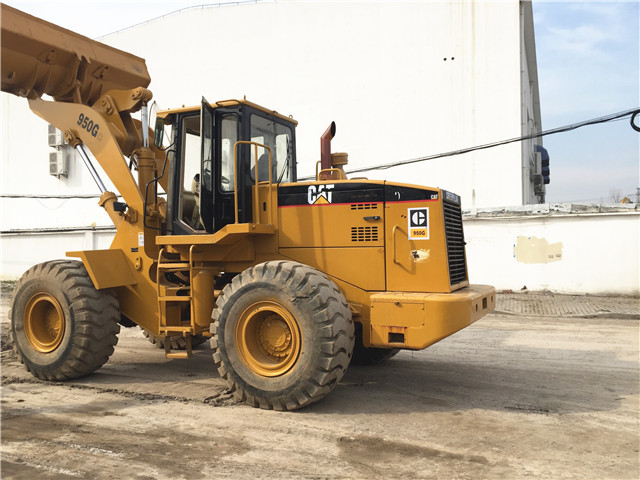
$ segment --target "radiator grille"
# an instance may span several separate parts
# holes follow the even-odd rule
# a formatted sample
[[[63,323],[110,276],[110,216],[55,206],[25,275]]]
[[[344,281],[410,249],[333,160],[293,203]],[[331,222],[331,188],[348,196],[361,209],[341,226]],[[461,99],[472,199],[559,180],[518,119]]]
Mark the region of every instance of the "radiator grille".
[[[351,240],[354,242],[361,242],[378,241],[378,226],[368,226],[366,227],[351,227]]]
[[[463,230],[461,207],[443,202],[444,212],[446,241],[447,245],[447,252],[449,268],[450,284],[453,285],[461,282],[467,280],[465,254],[465,246]]]
[[[368,210],[375,209],[379,208],[377,203],[358,203],[356,204],[351,204],[350,206],[351,210]]]

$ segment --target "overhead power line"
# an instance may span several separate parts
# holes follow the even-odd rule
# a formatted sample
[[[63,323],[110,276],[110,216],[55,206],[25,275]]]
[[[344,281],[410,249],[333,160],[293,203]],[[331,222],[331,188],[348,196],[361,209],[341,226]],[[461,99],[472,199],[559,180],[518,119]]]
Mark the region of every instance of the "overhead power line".
[[[541,137],[549,135],[571,131],[585,126],[605,123],[631,116],[630,122],[633,129],[640,132],[640,127],[635,124],[635,117],[640,114],[640,108],[633,109],[604,116],[556,128],[549,130],[486,144],[452,151],[396,162],[380,164],[373,166],[354,169],[347,172],[348,174],[357,173],[373,170],[384,170],[395,167],[437,159],[464,154],[475,151],[492,148],[508,144]]]

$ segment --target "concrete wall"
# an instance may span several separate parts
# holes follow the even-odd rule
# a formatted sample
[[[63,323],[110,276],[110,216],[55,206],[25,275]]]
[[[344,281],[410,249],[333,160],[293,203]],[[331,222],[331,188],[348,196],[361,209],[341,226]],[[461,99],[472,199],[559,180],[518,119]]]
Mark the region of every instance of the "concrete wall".
[[[530,290],[548,290],[561,293],[638,295],[640,291],[640,210],[637,206],[623,207],[584,207],[568,205],[552,206],[546,204],[517,209],[488,209],[468,212],[465,216],[465,233],[470,282],[494,285],[499,290],[519,290],[525,286]],[[108,248],[113,234],[108,231],[92,231],[80,232],[2,234],[1,239],[2,279],[16,279],[33,264],[50,259],[63,258],[66,251],[96,248]]]
[[[65,253],[69,251],[105,249],[110,247],[116,229],[89,229],[85,230],[45,231],[36,233],[32,231],[0,234],[0,255],[1,259],[0,280],[16,280],[29,268],[34,265],[46,261],[66,258]]]
[[[640,295],[640,210],[636,204],[626,207],[584,207],[568,205],[551,206],[547,204],[532,206],[526,209],[499,209],[470,212],[465,217],[465,232],[470,282],[494,285],[499,290],[520,290],[524,287],[530,290],[547,290],[560,293],[597,294],[617,294]]]

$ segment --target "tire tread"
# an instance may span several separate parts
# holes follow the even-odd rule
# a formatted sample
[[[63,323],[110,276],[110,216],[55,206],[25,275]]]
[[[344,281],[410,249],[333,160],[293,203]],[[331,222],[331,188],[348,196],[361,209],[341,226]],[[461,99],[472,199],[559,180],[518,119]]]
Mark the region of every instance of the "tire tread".
[[[115,293],[110,290],[96,290],[82,262],[67,260],[55,260],[32,266],[18,281],[14,290],[10,315],[13,325],[19,312],[15,312],[13,307],[23,287],[34,281],[60,285],[65,298],[57,301],[67,301],[71,312],[74,317],[75,327],[71,334],[70,345],[67,353],[62,360],[54,365],[38,365],[28,359],[18,346],[13,326],[11,332],[14,349],[20,362],[37,378],[50,381],[58,381],[81,377],[93,372],[106,363],[118,341],[120,326],[117,321],[120,317],[119,304]]]
[[[224,289],[213,312],[211,325],[213,358],[220,375],[234,392],[237,399],[264,409],[292,410],[304,407],[321,399],[335,387],[343,376],[350,362],[354,344],[354,326],[346,299],[337,286],[324,274],[308,266],[296,262],[283,260],[265,262],[249,269],[236,276]],[[291,386],[290,390],[276,397],[264,395],[258,398],[248,393],[242,381],[225,359],[220,350],[222,340],[216,337],[222,330],[220,326],[222,315],[228,302],[243,289],[248,288],[253,282],[269,281],[289,291],[294,292],[291,302],[303,304],[315,322],[320,335],[319,344],[320,353],[313,366],[313,372],[305,379]]]

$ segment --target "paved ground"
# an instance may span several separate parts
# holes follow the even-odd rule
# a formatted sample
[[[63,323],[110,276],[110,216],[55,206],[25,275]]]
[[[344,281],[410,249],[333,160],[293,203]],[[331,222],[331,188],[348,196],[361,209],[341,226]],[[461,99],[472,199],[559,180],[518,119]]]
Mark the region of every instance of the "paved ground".
[[[598,317],[605,318],[640,318],[640,297],[630,297],[579,295],[556,295],[548,293],[525,292],[527,293],[502,293],[497,296],[496,312],[523,315],[547,316],[580,317],[593,318]]]
[[[135,329],[123,329],[118,346],[109,363],[93,375],[79,381],[51,384],[34,380],[16,361],[11,351],[2,352],[2,478],[19,479],[46,478],[270,478],[531,478],[640,479],[639,392],[639,299],[605,297],[574,297],[517,293],[498,296],[498,312],[422,352],[402,352],[381,367],[351,367],[342,382],[326,399],[304,410],[290,413],[263,411],[235,404],[211,367],[210,350],[205,346],[198,349],[193,360],[168,360]],[[2,312],[2,328],[6,331],[6,312]]]

